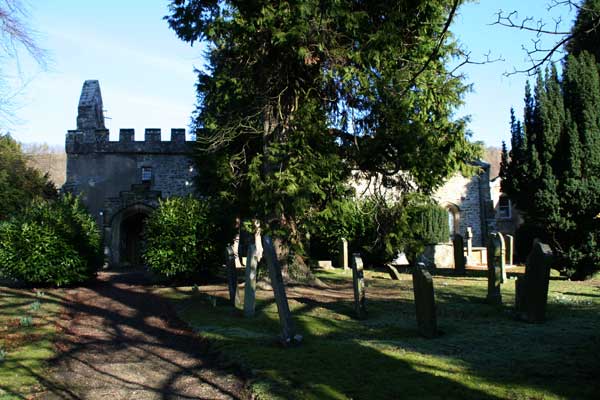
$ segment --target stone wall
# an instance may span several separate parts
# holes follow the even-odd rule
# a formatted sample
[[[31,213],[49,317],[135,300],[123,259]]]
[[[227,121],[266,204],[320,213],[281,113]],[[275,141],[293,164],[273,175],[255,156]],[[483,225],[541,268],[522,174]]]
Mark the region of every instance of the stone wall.
[[[482,162],[477,162],[475,165],[480,167],[480,173],[467,178],[458,172],[446,181],[434,194],[434,198],[445,208],[454,208],[458,210],[458,233],[466,237],[466,228],[471,226],[473,234],[473,246],[485,246],[485,239],[489,232],[495,231],[495,217],[491,200],[489,173],[489,164]]]
[[[185,142],[185,131],[181,129],[172,129],[170,141],[160,141],[160,129],[146,129],[146,141],[133,141],[134,130],[122,130],[119,141],[108,141],[108,130],[69,131],[66,140],[67,162],[67,179],[63,189],[67,191],[82,195],[83,200],[89,210],[99,221],[105,202],[112,198],[118,198],[121,192],[131,191],[132,185],[142,184],[142,167],[150,167],[152,172],[152,179],[147,186],[149,190],[160,192],[163,198],[171,196],[184,196],[192,193],[192,184],[195,173],[189,156],[192,150],[192,142]]]
[[[458,211],[455,220],[457,227],[457,232],[466,237],[466,227],[472,227],[473,235],[473,246],[485,246],[485,239],[488,233],[495,230],[495,217],[490,194],[489,164],[480,161],[472,163],[480,168],[479,173],[467,178],[458,172],[447,180],[433,195],[434,199],[442,206],[448,209]],[[394,188],[386,188],[377,176],[367,180],[360,172],[355,172],[353,182],[352,182],[358,197],[365,197],[376,193],[381,195],[390,201],[400,200],[401,192]]]

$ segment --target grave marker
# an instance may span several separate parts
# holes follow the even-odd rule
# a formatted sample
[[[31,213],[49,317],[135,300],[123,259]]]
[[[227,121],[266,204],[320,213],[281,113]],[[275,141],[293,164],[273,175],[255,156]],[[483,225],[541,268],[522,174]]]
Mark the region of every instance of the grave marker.
[[[502,244],[499,234],[494,232],[490,234],[488,242],[487,255],[488,281],[487,302],[493,305],[498,305],[502,304],[502,299],[500,290],[502,281],[502,254],[501,250]]]
[[[338,267],[343,269],[345,271],[349,270],[349,259],[348,246],[348,242],[345,238],[341,238],[339,244],[339,252],[340,250],[339,258]]]
[[[521,285],[522,292],[520,308],[525,314],[527,321],[534,323],[541,323],[545,321],[545,315],[547,302],[550,272],[550,268],[553,260],[553,254],[550,247],[536,239],[526,262],[526,267],[524,281]]]
[[[229,294],[229,299],[232,306],[237,307],[240,302],[238,289],[237,282],[236,257],[233,246],[228,246],[226,250],[226,261],[227,275]]]
[[[418,263],[413,269],[413,287],[416,312],[416,316],[419,333],[426,338],[432,338],[438,336],[435,299],[432,276],[425,268],[424,263]]]
[[[465,273],[466,260],[464,254],[464,242],[463,237],[459,234],[455,234],[453,238],[454,265],[455,269],[455,273],[459,275],[464,275]]]
[[[247,249],[247,256],[245,276],[244,308],[244,315],[247,317],[253,317],[255,313],[256,279],[258,260],[256,253],[256,246],[253,244],[248,244]]]
[[[362,319],[366,318],[367,314],[366,309],[366,297],[364,279],[364,275],[363,264],[362,259],[359,253],[354,253],[352,259],[352,270],[353,280],[354,296],[355,312],[358,319]]]
[[[302,339],[301,335],[295,334],[295,329],[291,314],[283,281],[281,270],[273,244],[269,236],[265,235],[262,238],[263,250],[268,266],[270,278],[278,311],[281,328],[282,343],[287,346],[295,343],[299,343]]]

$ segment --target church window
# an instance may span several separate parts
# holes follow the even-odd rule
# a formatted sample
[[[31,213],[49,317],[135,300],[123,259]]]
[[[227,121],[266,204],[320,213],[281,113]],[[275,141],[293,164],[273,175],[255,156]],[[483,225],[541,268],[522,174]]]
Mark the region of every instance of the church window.
[[[510,219],[511,217],[511,203],[510,199],[505,195],[501,195],[499,199],[498,206],[498,214],[499,218],[504,219]]]

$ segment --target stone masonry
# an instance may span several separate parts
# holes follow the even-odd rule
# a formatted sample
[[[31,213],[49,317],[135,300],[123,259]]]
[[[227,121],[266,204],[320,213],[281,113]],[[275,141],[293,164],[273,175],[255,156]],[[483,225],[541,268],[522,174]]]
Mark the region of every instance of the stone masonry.
[[[127,225],[129,221],[139,221],[158,205],[158,199],[172,196],[184,196],[192,193],[192,182],[195,174],[190,157],[193,143],[185,141],[185,129],[171,129],[171,141],[161,141],[161,129],[145,129],[145,141],[134,141],[134,129],[121,129],[118,141],[109,141],[109,132],[105,127],[102,109],[103,105],[99,82],[95,80],[88,80],[83,85],[78,108],[77,129],[69,131],[66,136],[67,170],[67,178],[62,190],[80,195],[83,201],[102,229],[106,257],[110,265],[122,264],[124,251],[130,252],[126,246],[135,245],[135,238],[125,237],[134,235]]]

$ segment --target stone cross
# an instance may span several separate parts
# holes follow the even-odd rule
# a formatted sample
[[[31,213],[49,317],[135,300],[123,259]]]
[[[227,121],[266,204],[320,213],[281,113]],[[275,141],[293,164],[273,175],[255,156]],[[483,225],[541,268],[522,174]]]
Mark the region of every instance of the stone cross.
[[[345,271],[349,270],[349,261],[348,242],[345,238],[341,238],[341,239],[339,243],[339,252],[340,250],[339,258],[339,267],[341,268]]]
[[[540,323],[544,322],[547,302],[550,272],[550,268],[553,261],[553,253],[549,246],[536,239],[526,262],[525,276],[519,279],[518,289],[516,305],[518,311],[524,312],[526,320],[533,323]]]
[[[472,243],[473,235],[471,226],[466,228],[467,249],[467,261],[468,261],[472,260]]]
[[[416,312],[416,316],[419,333],[426,338],[432,338],[438,335],[437,324],[435,299],[432,276],[425,268],[424,263],[418,263],[413,269],[413,287]]]
[[[238,289],[237,284],[236,256],[234,252],[234,245],[227,247],[226,252],[226,258],[227,276],[230,302],[232,306],[237,307],[240,302]]]
[[[464,275],[465,273],[466,260],[464,254],[464,242],[463,237],[459,234],[454,234],[453,239],[454,264],[455,270],[456,275]]]
[[[354,299],[355,309],[356,315],[358,319],[362,319],[366,318],[367,314],[366,307],[366,298],[364,278],[363,263],[362,259],[359,253],[354,253],[352,257],[352,271],[353,279]]]
[[[274,246],[270,237],[265,234],[262,238],[263,250],[268,266],[270,278],[278,311],[281,328],[281,335],[282,343],[286,346],[296,343],[298,343],[302,340],[302,336],[295,334],[295,329],[290,310],[280,267]]]
[[[511,266],[513,265],[514,249],[514,236],[510,235],[506,234],[508,235],[503,235],[505,236],[506,252],[506,264]]]
[[[502,246],[502,242],[498,233],[495,232],[490,234],[488,242],[487,253],[488,283],[487,301],[493,305],[498,305],[502,304],[501,289],[500,291],[502,280],[502,268],[501,264],[503,263]]]
[[[256,293],[256,283],[258,259],[256,255],[256,246],[250,243],[247,247],[247,257],[245,275],[244,309],[244,315],[247,317],[253,317],[255,313]]]

